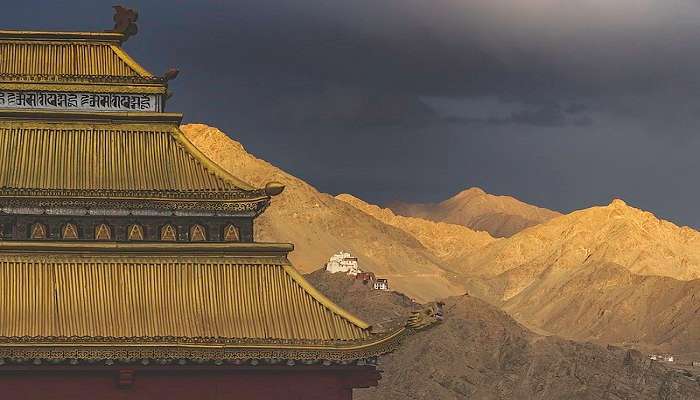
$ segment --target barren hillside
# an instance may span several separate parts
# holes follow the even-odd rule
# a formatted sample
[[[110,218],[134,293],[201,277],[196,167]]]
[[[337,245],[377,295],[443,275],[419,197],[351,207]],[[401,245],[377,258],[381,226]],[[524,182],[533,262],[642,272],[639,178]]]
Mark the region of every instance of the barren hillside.
[[[393,202],[387,206],[397,214],[403,216],[416,217],[435,221],[462,225],[478,231],[485,231],[496,237],[509,237],[526,228],[540,223],[561,215],[557,212],[525,203],[509,196],[498,196],[489,194],[478,188],[470,188],[440,203],[415,204],[399,202]]]
[[[636,347],[671,352],[683,356],[694,355],[696,360],[700,355],[700,280],[680,281],[665,277],[636,275],[615,264],[587,263],[576,270],[560,271],[553,269],[544,272],[532,285],[504,304],[503,308],[516,318],[542,329],[570,338],[631,345]]]
[[[436,254],[449,254],[448,265],[460,270],[464,275],[461,280],[470,293],[499,305],[520,321],[541,332],[552,332],[569,338],[630,345],[641,348],[670,351],[679,354],[700,353],[700,297],[700,280],[688,280],[697,276],[700,262],[697,233],[691,229],[678,227],[617,200],[606,206],[587,209],[553,219],[508,238],[483,241],[469,229],[458,230],[453,225],[394,215],[391,211],[374,206],[348,195],[340,195],[341,199],[387,223],[400,228],[413,235]]]
[[[438,259],[411,235],[398,228],[388,225],[344,202],[320,192],[305,182],[246,152],[241,144],[231,139],[218,129],[199,124],[190,124],[180,127],[189,139],[207,156],[237,177],[255,186],[261,187],[271,181],[279,181],[287,187],[283,194],[273,199],[271,206],[256,221],[256,240],[294,243],[296,249],[291,255],[291,260],[299,270],[307,272],[321,267],[331,255],[341,250],[348,250],[360,258],[361,265],[390,280],[390,284],[417,299],[428,300],[463,293],[465,289],[448,275],[441,267]]]
[[[362,399],[499,399],[505,400],[554,399],[630,399],[687,400],[700,398],[700,386],[697,381],[649,360],[638,352],[536,335],[520,325],[503,312],[484,302],[469,296],[460,296],[446,300],[445,322],[407,338],[398,350],[381,358],[380,366],[385,372],[377,388],[355,391],[355,398]],[[406,302],[399,294],[374,291],[348,281],[345,276],[317,272],[306,277],[344,307],[370,322],[401,318],[414,306]]]
[[[444,262],[450,263],[463,258],[477,250],[497,240],[492,237],[486,232],[477,232],[461,225],[451,224],[440,222],[435,222],[419,218],[407,217],[394,214],[390,209],[378,207],[348,194],[342,194],[335,197],[349,204],[387,224],[394,226],[409,233],[418,240]]]
[[[519,233],[510,238],[493,243],[476,252],[469,255],[461,262],[464,274],[494,278],[498,296],[506,300],[516,295],[539,279],[541,273],[547,270],[559,272],[578,269],[586,263],[619,265],[635,274],[663,276],[681,280],[700,279],[700,233],[686,227],[679,227],[667,221],[658,219],[652,214],[629,206],[620,200],[615,200],[607,206],[593,207],[555,218]]]

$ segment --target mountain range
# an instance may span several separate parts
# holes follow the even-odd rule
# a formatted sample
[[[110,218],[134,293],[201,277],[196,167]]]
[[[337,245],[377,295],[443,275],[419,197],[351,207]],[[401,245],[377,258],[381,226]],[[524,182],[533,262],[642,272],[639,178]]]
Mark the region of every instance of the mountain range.
[[[509,197],[489,195],[478,189],[470,189],[440,204],[443,209],[458,210],[466,216],[482,215],[481,220],[509,215],[505,220],[528,220],[528,226],[502,223],[490,225],[469,225],[467,217],[444,222],[447,217],[422,215],[393,206],[398,212],[367,203],[356,197],[345,194],[334,196],[322,193],[303,181],[247,153],[243,147],[218,130],[204,125],[185,125],[182,130],[206,155],[243,180],[259,187],[274,179],[286,185],[286,190],[257,221],[256,240],[294,242],[296,247],[290,258],[303,273],[318,269],[338,250],[348,250],[359,257],[361,266],[390,281],[391,287],[420,302],[469,294],[503,310],[532,331],[577,340],[589,340],[654,351],[672,351],[691,357],[700,357],[700,233],[688,227],[680,227],[617,199],[606,205],[587,208],[564,215],[529,205]]]
[[[309,272],[324,266],[329,257],[340,250],[349,251],[361,260],[363,268],[389,279],[393,287],[420,301],[426,301],[464,293],[465,289],[453,274],[442,267],[439,258],[426,248],[412,235],[403,230],[386,224],[346,203],[319,191],[307,183],[248,153],[241,144],[231,139],[218,129],[200,124],[188,124],[181,127],[186,136],[207,156],[240,179],[256,187],[262,187],[270,181],[277,181],[287,186],[283,194],[274,198],[270,207],[256,221],[255,239],[261,241],[294,243],[295,249],[289,258],[300,272]]]
[[[592,400],[631,399],[640,400],[667,399],[688,400],[700,398],[700,387],[695,374],[682,370],[674,370],[648,359],[639,351],[567,340],[558,337],[538,335],[519,324],[503,311],[472,296],[463,295],[445,299],[444,322],[409,336],[396,351],[381,357],[379,366],[384,372],[377,388],[356,390],[353,397],[361,400],[446,399],[487,399]],[[410,312],[420,306],[398,293],[373,290],[344,274],[330,274],[320,270],[306,276],[308,280],[339,304],[374,325],[404,321]]]

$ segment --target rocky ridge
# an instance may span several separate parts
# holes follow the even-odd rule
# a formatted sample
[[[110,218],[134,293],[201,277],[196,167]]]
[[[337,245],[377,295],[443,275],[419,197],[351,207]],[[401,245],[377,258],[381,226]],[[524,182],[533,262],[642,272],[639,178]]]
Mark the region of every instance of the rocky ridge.
[[[355,398],[360,399],[537,399],[544,400],[567,399],[606,400],[610,399],[687,400],[699,398],[700,390],[696,377],[672,371],[660,364],[649,360],[637,351],[570,341],[555,337],[545,337],[532,333],[500,310],[476,298],[465,295],[446,299],[444,322],[413,335],[406,339],[398,350],[380,358],[380,367],[384,372],[378,387],[355,391]],[[403,318],[416,306],[397,293],[370,290],[346,276],[319,271],[306,276],[310,282],[320,288],[343,307],[372,323]]]
[[[462,225],[474,230],[488,232],[495,237],[509,237],[525,229],[561,215],[557,212],[525,203],[509,196],[499,196],[490,194],[479,188],[474,187],[465,190],[448,199],[438,203],[416,203],[392,202],[386,206],[399,215],[426,219],[434,221]]]
[[[274,198],[271,205],[256,221],[256,240],[274,242],[293,242],[296,248],[290,257],[296,268],[303,272],[308,272],[323,266],[330,256],[340,250],[348,250],[360,258],[364,267],[390,280],[391,284],[413,298],[425,301],[465,292],[464,288],[443,268],[438,259],[413,236],[400,229],[384,223],[348,204],[318,190],[305,182],[248,153],[241,144],[231,139],[218,129],[200,124],[184,124],[181,129],[190,141],[209,158],[240,179],[259,188],[271,181],[277,181],[287,186],[284,194]]]

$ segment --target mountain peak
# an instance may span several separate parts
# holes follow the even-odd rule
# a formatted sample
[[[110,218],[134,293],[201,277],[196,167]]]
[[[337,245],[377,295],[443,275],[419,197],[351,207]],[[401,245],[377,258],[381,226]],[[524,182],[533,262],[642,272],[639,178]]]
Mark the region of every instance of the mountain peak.
[[[478,187],[470,187],[460,192],[454,196],[456,198],[468,196],[477,196],[486,195],[487,193],[482,189]]]
[[[462,225],[474,230],[487,232],[495,237],[509,237],[530,226],[535,225],[561,215],[557,212],[528,204],[509,196],[495,195],[490,194],[478,187],[471,187],[460,192],[454,196],[439,203],[420,204],[400,203],[394,203],[388,206],[398,215],[422,218],[434,221]]]
[[[610,207],[619,208],[627,207],[627,203],[623,200],[618,198],[614,198],[609,205]]]

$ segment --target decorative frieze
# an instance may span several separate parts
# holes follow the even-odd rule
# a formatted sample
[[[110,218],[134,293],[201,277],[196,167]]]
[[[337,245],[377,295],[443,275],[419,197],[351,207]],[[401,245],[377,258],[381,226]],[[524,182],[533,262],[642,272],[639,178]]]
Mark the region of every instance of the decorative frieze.
[[[62,110],[85,111],[106,111],[110,112],[119,111],[158,112],[162,111],[162,96],[155,94],[98,93],[74,92],[34,91],[0,91],[0,108],[21,109]]]

